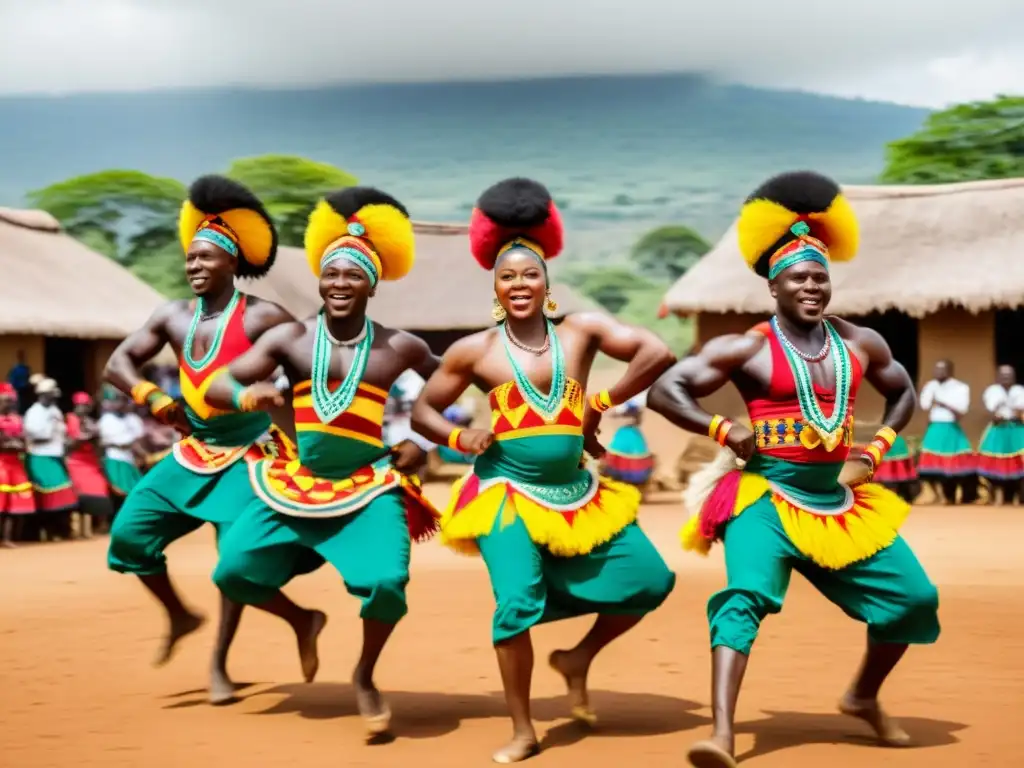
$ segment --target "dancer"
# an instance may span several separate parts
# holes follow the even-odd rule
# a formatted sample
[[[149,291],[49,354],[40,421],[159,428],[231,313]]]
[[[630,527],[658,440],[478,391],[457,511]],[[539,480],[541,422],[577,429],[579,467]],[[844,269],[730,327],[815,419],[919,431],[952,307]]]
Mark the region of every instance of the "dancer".
[[[102,470],[96,448],[94,444],[98,436],[97,424],[92,415],[93,401],[89,393],[77,392],[72,395],[73,412],[68,414],[65,418],[69,445],[66,463],[72,484],[78,496],[79,532],[80,538],[89,538],[94,530],[99,531],[105,530],[113,514],[113,506],[110,497],[110,488]]]
[[[494,316],[499,326],[459,340],[445,353],[440,369],[429,379],[413,410],[413,427],[430,440],[477,456],[472,471],[456,484],[442,522],[442,540],[457,550],[483,555],[496,598],[492,635],[513,728],[512,741],[492,755],[495,762],[512,764],[540,751],[529,710],[533,657],[530,629],[539,623],[588,614],[599,614],[591,630],[574,649],[554,652],[548,662],[566,681],[575,718],[594,723],[587,696],[587,676],[597,652],[664,602],[676,579],[636,522],[641,495],[634,487],[605,479],[583,464],[584,447],[595,458],[604,452],[594,437],[602,412],[646,389],[674,360],[668,348],[649,331],[624,325],[601,313],[570,314],[556,329],[544,312],[557,309],[550,296],[546,262],[560,253],[563,235],[560,215],[546,188],[532,180],[511,178],[484,191],[471,217],[470,246],[477,263],[494,272]],[[477,381],[490,394],[491,430],[465,429],[444,419],[443,411]],[[585,397],[584,388],[597,351],[630,365],[616,386]]]
[[[172,455],[162,460],[134,487],[114,519],[108,556],[110,569],[136,575],[165,608],[169,621],[169,630],[155,663],[166,664],[181,639],[199,628],[205,619],[184,606],[168,576],[164,550],[169,544],[209,522],[215,526],[219,538],[253,497],[245,464],[268,455],[293,455],[294,448],[263,413],[225,413],[209,407],[202,397],[212,377],[274,327],[293,319],[280,306],[242,294],[235,287],[235,277],[260,278],[272,267],[277,245],[276,232],[263,206],[248,189],[223,177],[207,176],[194,182],[180,213],[180,238],[186,252],[185,271],[197,299],[172,301],[160,306],[146,324],[115,349],[106,368],[107,381],[187,436],[175,444]],[[312,680],[318,668],[316,640],[327,618],[320,612],[300,608],[280,593],[261,607],[287,621],[296,633],[304,679]],[[243,607],[222,597],[220,624],[210,672],[210,702],[231,702],[235,691],[226,669],[227,656]],[[169,342],[179,359],[184,409],[138,371]],[[301,564],[304,570],[314,570],[322,561],[313,559]]]
[[[14,386],[7,382],[0,382],[0,543],[7,548],[16,547],[15,541],[20,537],[23,518],[35,512],[35,501],[32,485],[22,463],[24,445],[22,420],[18,412],[18,393]]]
[[[978,451],[978,474],[992,485],[991,503],[995,504],[998,490],[1002,504],[1013,504],[1021,494],[1021,484],[1024,479],[1024,425],[1021,420],[1024,409],[1024,388],[1017,383],[1014,367],[1002,364],[997,371],[997,381],[984,390],[982,399],[985,407],[993,419],[984,432]]]
[[[920,406],[929,413],[929,423],[922,442],[918,463],[918,475],[932,486],[934,494],[948,505],[957,504],[959,488],[961,503],[969,503],[975,500],[977,463],[970,441],[959,422],[968,413],[970,405],[970,389],[967,383],[954,378],[954,366],[951,360],[940,360],[935,364],[934,377],[921,391]]]
[[[707,605],[712,650],[714,731],[711,739],[691,747],[690,764],[704,768],[734,767],[734,708],[751,649],[765,615],[780,612],[792,570],[796,570],[850,616],[868,625],[868,643],[861,669],[839,705],[841,711],[866,721],[885,745],[904,745],[909,738],[878,704],[879,689],[910,644],[931,644],[939,636],[938,595],[907,543],[896,533],[910,509],[898,496],[866,480],[915,412],[913,383],[879,334],[824,314],[831,297],[830,263],[855,257],[859,233],[853,211],[835,183],[815,173],[799,172],[772,177],[747,198],[737,224],[741,254],[752,269],[766,279],[776,305],[775,316],[745,334],[724,336],[708,342],[697,355],[685,359],[653,386],[647,406],[688,431],[710,435],[725,448],[719,459],[692,479],[685,500],[693,515],[683,532],[683,547],[705,553],[716,539],[724,540],[728,586],[711,597]],[[882,427],[861,456],[851,458],[854,403],[863,378],[887,399]],[[732,381],[746,401],[753,430],[702,409],[697,401]]]
[[[78,506],[78,497],[71,482],[65,460],[67,431],[64,416],[58,404],[61,393],[55,380],[36,373],[32,378],[37,400],[26,412],[23,421],[23,431],[26,445],[25,468],[34,488],[37,509],[41,514],[38,518],[41,531],[45,531],[48,539],[58,540],[69,538],[71,534],[70,515]]]
[[[650,481],[654,470],[655,459],[640,428],[643,406],[634,398],[618,408],[618,413],[627,421],[615,431],[602,460],[602,472],[613,479],[634,485],[641,489],[642,494]]]
[[[248,506],[224,538],[214,581],[231,600],[264,606],[291,577],[303,552],[317,553],[338,569],[348,591],[362,601],[363,649],[352,678],[357,704],[371,736],[387,732],[391,714],[373,680],[377,660],[398,621],[405,615],[411,540],[424,540],[436,530],[438,514],[422,496],[415,474],[426,458],[422,449],[409,439],[389,448],[381,437],[385,403],[390,386],[407,369],[428,377],[439,364],[425,342],[407,333],[384,327],[367,318],[367,305],[380,280],[396,280],[406,276],[414,261],[413,227],[403,206],[393,198],[371,187],[350,187],[321,199],[311,216],[305,238],[307,255],[325,305],[314,318],[277,327],[236,360],[212,384],[206,398],[213,406],[250,413],[283,405],[281,390],[267,380],[280,365],[292,383],[299,461],[269,458],[251,465],[249,475],[257,499]]]

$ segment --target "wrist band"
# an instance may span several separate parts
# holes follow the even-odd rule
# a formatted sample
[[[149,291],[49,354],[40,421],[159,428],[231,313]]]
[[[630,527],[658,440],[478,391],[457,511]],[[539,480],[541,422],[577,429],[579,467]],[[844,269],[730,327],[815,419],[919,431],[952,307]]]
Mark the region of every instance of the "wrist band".
[[[871,442],[867,445],[862,453],[862,458],[864,458],[871,464],[872,470],[876,469],[882,462],[885,455],[891,448],[897,436],[896,432],[888,426],[883,426],[875,435]]]
[[[247,388],[239,382],[226,371],[222,374],[231,388],[231,402],[235,409],[243,412],[247,410],[246,406],[251,404],[251,397],[247,397]]]
[[[130,395],[135,404],[141,406],[147,405],[151,397],[155,394],[164,394],[157,385],[149,381],[142,380],[131,388]]]
[[[726,443],[726,438],[734,423],[726,418],[719,415],[715,415],[710,422],[708,430],[708,435],[717,442],[720,446],[724,447]]]
[[[460,451],[459,442],[459,437],[464,430],[461,428],[456,428],[448,435],[447,444],[450,449],[454,451]]]
[[[589,397],[588,403],[592,409],[597,412],[602,413],[611,408],[613,404],[609,391],[605,389]]]
[[[162,392],[157,392],[151,398],[149,402],[150,411],[154,417],[159,419],[171,408],[175,405],[174,399]]]

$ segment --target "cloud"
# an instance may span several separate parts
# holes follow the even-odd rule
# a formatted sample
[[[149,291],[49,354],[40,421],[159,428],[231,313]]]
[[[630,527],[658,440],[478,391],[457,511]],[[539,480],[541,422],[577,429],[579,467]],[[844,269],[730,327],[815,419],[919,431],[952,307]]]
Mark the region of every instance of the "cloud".
[[[1017,0],[949,0],[941,5],[911,0],[866,0],[838,5],[817,0],[716,0],[699,4],[668,0],[474,0],[378,0],[360,3],[311,0],[0,0],[0,93],[67,92],[232,84],[283,86],[359,81],[484,79],[565,74],[700,71],[751,84],[799,88],[933,106],[1005,92],[1024,92],[1024,4]]]

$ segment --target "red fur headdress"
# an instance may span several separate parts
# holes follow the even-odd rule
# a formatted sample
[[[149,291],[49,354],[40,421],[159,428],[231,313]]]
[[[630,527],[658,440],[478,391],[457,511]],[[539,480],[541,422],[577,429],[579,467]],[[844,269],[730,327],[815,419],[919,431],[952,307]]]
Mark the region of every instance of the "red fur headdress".
[[[563,226],[560,213],[547,189],[538,182],[523,178],[511,178],[497,183],[483,193],[472,211],[469,230],[471,252],[478,263],[486,269],[492,270],[503,247],[517,238],[522,238],[537,246],[546,261],[559,256],[563,247]]]

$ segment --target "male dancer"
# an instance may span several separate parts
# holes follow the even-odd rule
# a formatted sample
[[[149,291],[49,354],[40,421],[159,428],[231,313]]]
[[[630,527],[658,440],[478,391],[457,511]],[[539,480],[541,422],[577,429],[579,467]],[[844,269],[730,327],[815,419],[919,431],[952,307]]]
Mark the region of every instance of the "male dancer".
[[[690,748],[690,763],[701,768],[734,767],[734,712],[748,657],[764,616],[780,611],[792,569],[799,571],[844,612],[868,625],[868,647],[860,672],[839,705],[842,712],[864,719],[885,744],[906,744],[908,736],[880,709],[878,689],[911,643],[933,643],[939,635],[937,591],[897,530],[910,510],[906,502],[877,484],[864,484],[913,413],[916,401],[911,380],[878,333],[823,315],[831,297],[830,262],[850,260],[856,253],[858,234],[854,213],[834,182],[811,172],[775,176],[756,190],[743,206],[738,225],[741,252],[748,265],[765,278],[776,304],[776,316],[745,334],[724,336],[707,343],[699,353],[682,361],[654,385],[647,405],[683,429],[712,436],[728,451],[700,477],[694,476],[688,507],[695,514],[683,532],[684,547],[705,552],[718,537],[724,540],[728,585],[707,603],[713,658],[713,737]],[[847,459],[852,443],[854,400],[863,377],[886,397],[885,424],[861,456]],[[696,403],[732,381],[746,401],[754,431],[705,411]],[[740,472],[735,460],[747,462]]]
[[[135,574],[167,610],[170,626],[156,663],[167,663],[180,639],[198,629],[205,619],[185,607],[168,577],[164,550],[170,543],[209,522],[215,525],[219,538],[252,497],[245,464],[266,455],[291,454],[294,448],[263,413],[229,414],[209,407],[202,397],[213,376],[275,326],[294,320],[282,307],[238,292],[235,277],[258,278],[268,273],[276,254],[277,236],[271,221],[259,200],[245,187],[222,177],[206,176],[193,183],[180,215],[180,237],[186,253],[185,272],[197,299],[170,301],[158,308],[144,326],[124,341],[111,356],[105,374],[108,381],[159,418],[187,436],[132,489],[112,524],[108,561],[111,570]],[[316,640],[327,618],[321,612],[301,609],[280,593],[261,607],[287,620],[297,635],[304,678],[312,681],[318,666]],[[232,700],[235,688],[226,671],[227,654],[241,615],[241,607],[222,597],[220,626],[211,669],[210,702],[223,703]],[[179,358],[184,409],[138,371],[169,342]],[[306,571],[318,567],[319,560],[302,564]]]
[[[389,730],[390,713],[372,679],[377,660],[398,621],[405,615],[411,540],[424,540],[436,530],[438,514],[421,495],[415,474],[426,455],[411,439],[389,448],[383,441],[382,428],[387,394],[400,374],[410,369],[427,378],[439,364],[426,343],[410,334],[380,326],[366,316],[367,304],[380,280],[399,280],[411,269],[415,255],[412,225],[402,204],[372,187],[350,187],[322,199],[311,215],[305,238],[307,253],[324,305],[316,317],[274,328],[234,361],[209,389],[206,400],[216,407],[250,413],[284,404],[280,390],[267,380],[280,365],[292,385],[299,460],[269,459],[251,465],[249,476],[256,496],[224,538],[214,581],[230,599],[263,607],[291,577],[304,553],[317,553],[338,569],[349,592],[362,600],[363,650],[352,677],[359,710],[372,736]]]
[[[563,234],[560,216],[548,191],[536,181],[509,178],[485,191],[471,217],[470,245],[477,262],[494,273],[494,316],[499,326],[457,341],[445,354],[440,368],[428,381],[413,409],[413,429],[436,443],[476,455],[473,470],[453,488],[452,499],[442,521],[442,536],[454,548],[483,555],[496,597],[492,636],[513,726],[513,741],[492,755],[496,763],[515,763],[540,751],[529,710],[534,651],[529,630],[539,623],[588,614],[599,614],[594,626],[574,649],[554,652],[548,662],[567,682],[574,718],[594,722],[587,695],[587,675],[597,653],[662,603],[674,586],[675,577],[635,521],[641,496],[635,487],[602,478],[583,464],[584,446],[595,458],[604,452],[594,437],[602,412],[643,392],[675,359],[655,334],[596,313],[571,314],[556,329],[544,312],[557,310],[550,296],[546,262],[560,253]],[[477,380],[490,392],[491,430],[465,429],[444,419],[443,412]],[[630,366],[615,387],[584,397],[590,367],[599,351]]]

